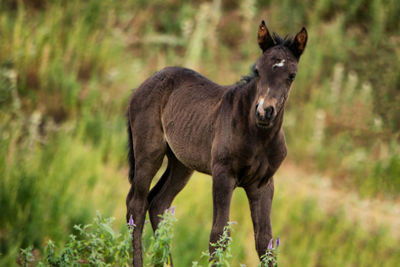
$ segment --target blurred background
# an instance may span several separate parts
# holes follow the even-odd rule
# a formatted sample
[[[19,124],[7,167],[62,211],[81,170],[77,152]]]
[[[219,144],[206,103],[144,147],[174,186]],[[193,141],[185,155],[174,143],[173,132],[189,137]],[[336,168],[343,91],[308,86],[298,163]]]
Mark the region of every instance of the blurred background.
[[[54,0],[0,0],[0,266],[13,266],[19,249],[33,245],[38,256],[49,238],[61,245],[73,231],[73,225],[88,223],[99,210],[103,215],[116,217],[116,228],[125,228],[125,197],[129,189],[125,119],[125,112],[131,91],[153,73],[168,65],[178,65],[192,68],[220,84],[232,84],[249,72],[250,67],[261,54],[256,38],[259,23],[264,18],[270,30],[283,35],[294,35],[305,25],[309,34],[307,49],[300,60],[298,74],[291,91],[284,123],[288,147],[288,157],[275,177],[275,195],[272,212],[273,233],[281,239],[279,266],[397,266],[400,261],[400,102],[400,4],[397,0],[316,1],[274,0],[224,0],[204,1],[158,0],[153,1],[107,0],[68,1]],[[172,248],[176,266],[189,266],[207,249],[212,217],[210,177],[196,173],[175,201],[177,221]],[[254,246],[253,231],[246,197],[242,189],[236,189],[231,208],[231,220],[238,222],[233,228],[232,266],[256,266],[258,262]],[[151,235],[151,228],[148,223],[145,227],[145,246]]]

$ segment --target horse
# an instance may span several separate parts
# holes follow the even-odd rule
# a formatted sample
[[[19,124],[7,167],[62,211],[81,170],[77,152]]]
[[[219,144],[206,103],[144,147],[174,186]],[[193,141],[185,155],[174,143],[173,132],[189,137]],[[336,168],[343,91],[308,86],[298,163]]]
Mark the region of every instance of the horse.
[[[198,171],[212,176],[213,219],[209,242],[214,243],[218,240],[229,220],[229,212],[232,193],[236,187],[244,188],[249,202],[254,231],[256,250],[260,258],[266,252],[267,246],[272,237],[272,232],[270,216],[274,190],[273,176],[286,156],[287,152],[284,133],[282,127],[285,104],[288,98],[290,89],[296,75],[299,60],[306,46],[308,35],[304,26],[293,38],[289,37],[282,38],[276,33],[271,34],[263,19],[258,28],[257,41],[263,53],[253,66],[251,75],[230,86],[221,86],[192,70],[181,67],[167,67],[149,77],[132,93],[127,112],[127,124],[129,147],[128,159],[130,167],[129,178],[131,186],[126,199],[127,211],[127,220],[132,219],[136,226],[132,232],[133,266],[138,267],[143,266],[141,239],[147,210],[152,227],[155,232],[161,219],[159,215],[169,208],[176,195],[183,189],[194,171]],[[168,161],[166,169],[154,187],[150,190],[152,180],[161,166],[165,155]],[[216,248],[209,245],[210,256]]]

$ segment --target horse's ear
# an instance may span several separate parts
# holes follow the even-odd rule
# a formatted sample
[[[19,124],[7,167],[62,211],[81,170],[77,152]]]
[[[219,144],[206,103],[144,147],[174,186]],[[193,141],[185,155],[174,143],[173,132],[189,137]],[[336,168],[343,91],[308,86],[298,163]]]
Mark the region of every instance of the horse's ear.
[[[308,36],[307,31],[305,27],[303,27],[296,35],[290,47],[294,55],[297,59],[299,59],[305,48],[307,43]]]
[[[258,43],[263,52],[267,50],[269,48],[273,46],[274,46],[274,42],[264,21],[263,19],[259,26],[258,33]]]

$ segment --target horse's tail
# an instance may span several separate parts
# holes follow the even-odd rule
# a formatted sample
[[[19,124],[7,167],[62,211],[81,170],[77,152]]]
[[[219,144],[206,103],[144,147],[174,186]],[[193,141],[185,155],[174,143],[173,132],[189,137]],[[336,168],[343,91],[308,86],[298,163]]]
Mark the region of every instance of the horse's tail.
[[[135,160],[133,146],[132,131],[130,121],[130,116],[128,111],[127,114],[127,125],[128,143],[128,152],[129,170],[129,182],[132,184],[134,176],[135,164]]]

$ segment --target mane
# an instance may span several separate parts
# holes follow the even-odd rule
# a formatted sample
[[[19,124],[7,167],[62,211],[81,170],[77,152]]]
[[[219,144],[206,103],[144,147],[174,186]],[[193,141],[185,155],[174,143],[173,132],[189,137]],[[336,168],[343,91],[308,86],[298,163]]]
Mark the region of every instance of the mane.
[[[255,69],[255,63],[254,63],[250,66],[250,70],[248,74],[241,77],[241,78],[237,83],[236,81],[235,87],[241,87],[246,84],[247,84],[254,79],[257,75]]]
[[[286,35],[285,37],[281,37],[280,35],[275,32],[272,34],[272,38],[274,42],[275,46],[281,46],[290,47],[292,44],[294,39],[293,38],[293,37]]]

